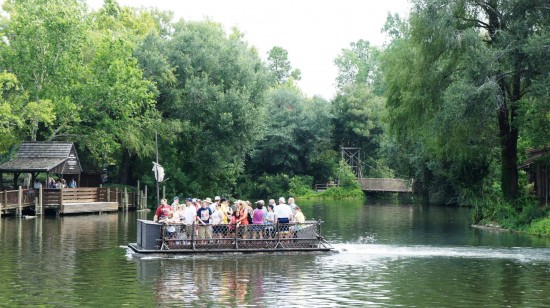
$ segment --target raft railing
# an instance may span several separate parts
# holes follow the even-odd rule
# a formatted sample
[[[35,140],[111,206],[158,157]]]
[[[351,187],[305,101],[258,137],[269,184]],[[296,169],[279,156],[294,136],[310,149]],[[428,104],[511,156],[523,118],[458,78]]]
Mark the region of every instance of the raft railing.
[[[205,251],[262,251],[285,250],[318,250],[322,248],[331,248],[321,235],[321,221],[307,221],[303,223],[278,223],[271,225],[260,224],[238,225],[231,224],[205,225],[195,223],[188,225],[180,223],[171,223],[162,225],[160,244],[160,250]]]

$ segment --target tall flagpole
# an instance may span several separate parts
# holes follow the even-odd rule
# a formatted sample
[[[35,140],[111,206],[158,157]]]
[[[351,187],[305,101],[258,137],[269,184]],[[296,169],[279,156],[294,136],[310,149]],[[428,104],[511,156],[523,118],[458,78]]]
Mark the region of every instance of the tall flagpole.
[[[156,196],[157,202],[156,206],[158,206],[160,204],[159,197],[159,189],[158,172],[158,168],[157,171],[157,178],[155,179],[156,181]],[[159,158],[158,153],[158,139],[157,132],[155,129],[155,141],[156,153],[156,157],[157,169],[158,167]]]

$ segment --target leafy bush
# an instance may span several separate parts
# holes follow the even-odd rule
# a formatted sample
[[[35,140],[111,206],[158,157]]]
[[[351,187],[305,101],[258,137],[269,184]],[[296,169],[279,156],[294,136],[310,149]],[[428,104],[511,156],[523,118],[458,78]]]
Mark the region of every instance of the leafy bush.
[[[534,221],[545,215],[545,210],[540,207],[537,200],[531,194],[523,192],[521,196],[512,203],[503,198],[499,185],[493,185],[487,187],[484,191],[483,196],[470,199],[474,207],[473,214],[473,219],[474,223],[486,224],[491,223],[496,223],[505,228],[520,230],[524,229]]]
[[[525,231],[528,233],[533,234],[544,236],[550,236],[550,218],[541,218],[534,221],[527,227]]]
[[[337,173],[336,175],[338,179],[339,186],[343,188],[357,189],[360,188],[359,184],[355,175],[349,165],[347,165],[345,161],[341,160],[339,164],[338,168],[336,172]]]
[[[249,198],[256,197],[267,198],[265,197],[277,198],[281,196],[287,196],[289,189],[290,178],[285,174],[270,175],[264,174],[255,180],[251,177],[241,177],[238,185],[235,191],[236,196],[240,198]]]
[[[302,196],[307,195],[313,193],[312,187],[313,181],[313,177],[311,176],[295,176],[290,179],[289,188],[290,186],[289,193],[290,195],[295,196]]]
[[[316,197],[319,198],[324,198],[343,199],[347,199],[364,198],[364,194],[362,190],[358,187],[355,188],[351,187],[330,187],[330,188],[324,191],[319,193]]]
[[[324,191],[318,192],[311,191],[309,194],[303,195],[299,195],[300,199],[360,199],[365,197],[363,191],[359,188],[332,187],[331,187]]]

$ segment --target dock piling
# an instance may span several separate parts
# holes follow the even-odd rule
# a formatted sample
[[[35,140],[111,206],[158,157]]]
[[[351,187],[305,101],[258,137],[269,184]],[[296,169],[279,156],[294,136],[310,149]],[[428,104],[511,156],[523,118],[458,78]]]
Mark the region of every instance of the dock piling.
[[[42,186],[40,186],[38,192],[38,209],[40,210],[36,211],[37,216],[38,215],[42,215],[43,213],[43,190]]]
[[[22,186],[19,186],[18,193],[18,205],[16,213],[16,216],[19,218],[23,217],[22,216],[22,207],[23,195],[23,191]]]

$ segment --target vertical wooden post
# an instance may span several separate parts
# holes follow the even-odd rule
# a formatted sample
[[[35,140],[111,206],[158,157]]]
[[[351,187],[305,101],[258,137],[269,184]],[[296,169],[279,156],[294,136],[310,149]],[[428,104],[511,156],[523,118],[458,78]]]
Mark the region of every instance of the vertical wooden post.
[[[107,188],[107,202],[110,202],[111,201],[110,194],[111,190],[110,192],[110,188]]]
[[[135,200],[137,209],[142,209],[141,206],[141,197],[140,186],[140,182],[138,179],[137,184],[137,190],[136,188],[137,194],[137,200]]]
[[[126,187],[124,188],[123,203],[123,207],[125,211],[128,211],[128,192]]]
[[[5,203],[3,203],[6,208],[7,208],[8,202],[8,196],[7,196],[8,194],[6,190],[4,190],[4,200],[3,202]]]
[[[146,209],[148,207],[147,202],[147,197],[148,199],[147,193],[148,195],[147,190],[147,185],[145,185],[144,190],[144,207],[142,208]]]
[[[2,200],[0,200],[0,218],[1,220],[2,212],[2,206],[4,201],[3,199],[5,198],[2,198]],[[3,194],[5,195],[6,193],[4,190]],[[2,180],[0,176],[0,181]]]
[[[42,215],[43,213],[43,188],[41,184],[38,190],[38,200],[36,214],[38,215]]]
[[[22,207],[23,195],[23,191],[22,186],[19,186],[18,193],[18,207],[16,215],[18,217],[22,217]]]
[[[64,197],[63,192],[63,188],[60,188],[59,191],[59,207],[58,214],[64,213],[64,203],[63,201]]]

